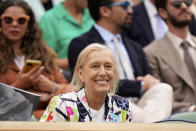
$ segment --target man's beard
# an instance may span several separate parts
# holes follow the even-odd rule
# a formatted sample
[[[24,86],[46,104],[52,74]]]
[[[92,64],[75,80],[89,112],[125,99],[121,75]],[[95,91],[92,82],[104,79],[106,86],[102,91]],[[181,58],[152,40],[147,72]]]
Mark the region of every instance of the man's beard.
[[[123,31],[121,32],[126,31],[130,29],[130,23],[124,23],[124,24],[120,26],[120,29]]]
[[[175,18],[177,17],[175,17],[169,13],[168,14],[169,20],[170,20],[173,26],[178,27],[184,27],[190,24],[192,19],[192,17],[191,15],[191,19],[188,19],[179,21]]]
[[[122,31],[126,31],[130,29],[131,24],[132,23],[128,22],[125,21],[121,26],[120,24],[120,28]],[[126,17],[125,19],[127,19]]]

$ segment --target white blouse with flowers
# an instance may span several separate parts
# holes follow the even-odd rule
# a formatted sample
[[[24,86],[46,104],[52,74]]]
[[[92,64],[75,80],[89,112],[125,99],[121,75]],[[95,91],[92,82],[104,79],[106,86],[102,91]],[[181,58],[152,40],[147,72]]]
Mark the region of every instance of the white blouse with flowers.
[[[88,105],[88,103],[85,94],[84,88],[82,89],[76,93],[77,92],[73,92],[53,97],[48,106],[46,110],[40,120],[41,121],[54,121],[52,122],[60,121],[81,122],[89,122],[89,121],[93,122],[100,121],[99,117],[95,119],[94,114],[92,114],[92,110]],[[133,118],[131,105],[130,101],[126,100],[126,99],[116,95],[111,95],[107,94],[105,101],[104,107],[100,108],[103,110],[104,109],[103,117],[100,117],[101,121],[112,122],[119,122],[123,123],[126,122],[130,122]]]

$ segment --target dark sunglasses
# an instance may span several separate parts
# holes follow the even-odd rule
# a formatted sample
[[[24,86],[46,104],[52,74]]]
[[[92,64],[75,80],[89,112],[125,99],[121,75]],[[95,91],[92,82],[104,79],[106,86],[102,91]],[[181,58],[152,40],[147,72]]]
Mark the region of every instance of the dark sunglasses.
[[[174,6],[176,8],[180,8],[182,6],[182,2],[184,2],[188,8],[192,3],[192,0],[182,0],[184,1],[180,0],[176,0],[178,1],[174,1],[171,3],[173,7]]]
[[[122,1],[124,2],[116,2],[106,5],[106,7],[120,6],[124,9],[127,10],[128,10],[128,9],[131,5],[131,3],[127,1]]]
[[[26,15],[18,16],[19,17],[14,17],[4,14],[1,16],[1,20],[6,24],[11,24],[14,22],[12,21],[17,21],[17,22],[19,25],[23,25],[27,23],[29,21],[30,17]]]

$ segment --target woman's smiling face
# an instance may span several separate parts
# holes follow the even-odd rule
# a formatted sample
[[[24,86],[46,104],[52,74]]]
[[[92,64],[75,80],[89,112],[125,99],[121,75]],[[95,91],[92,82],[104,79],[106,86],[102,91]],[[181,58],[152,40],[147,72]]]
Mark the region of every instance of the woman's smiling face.
[[[86,59],[86,61],[83,67],[79,69],[79,73],[80,79],[84,82],[86,90],[89,92],[96,93],[105,93],[109,92],[112,87],[114,79],[114,71],[113,58],[112,53],[108,50],[104,49],[106,50],[100,50],[94,51],[89,54]]]

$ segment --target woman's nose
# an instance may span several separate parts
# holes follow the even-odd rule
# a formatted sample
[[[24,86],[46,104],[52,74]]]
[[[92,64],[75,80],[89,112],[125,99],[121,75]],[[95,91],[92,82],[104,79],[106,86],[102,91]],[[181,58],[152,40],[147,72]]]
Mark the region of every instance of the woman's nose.
[[[12,25],[16,26],[17,24],[18,26],[18,22],[15,20],[13,20]]]
[[[105,68],[102,66],[101,66],[99,74],[101,75],[105,75],[106,71],[105,73]]]

